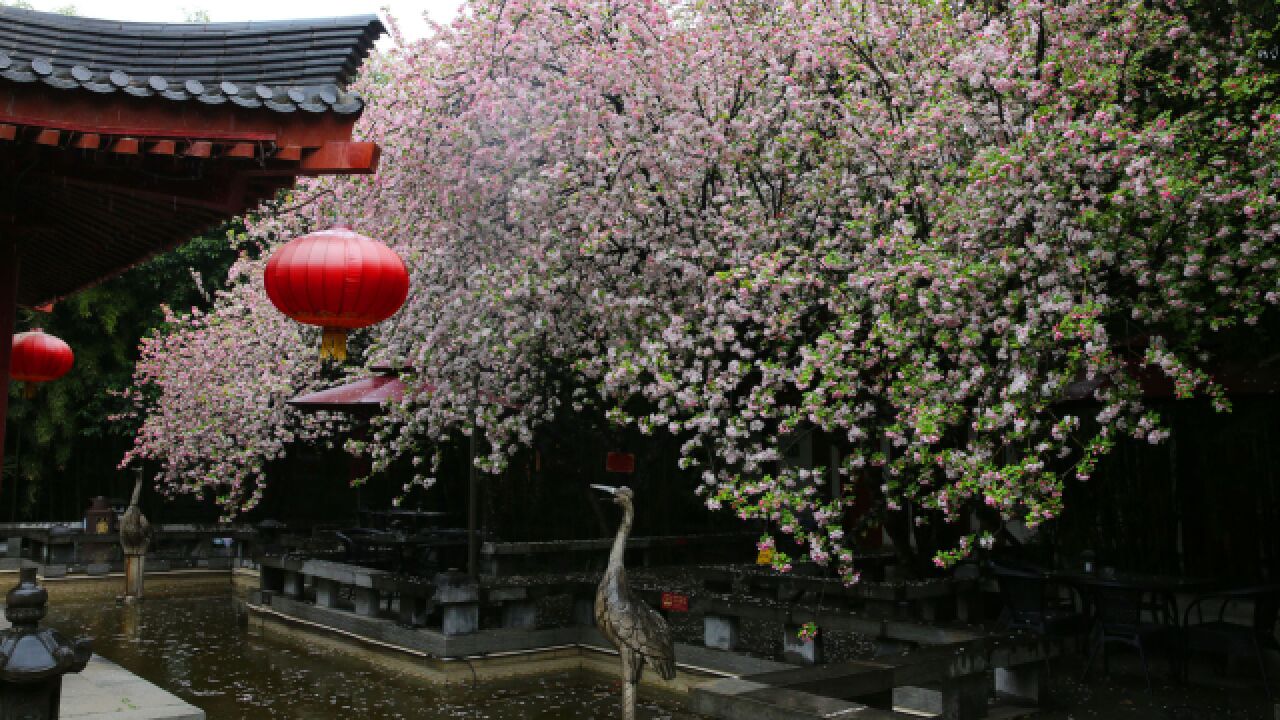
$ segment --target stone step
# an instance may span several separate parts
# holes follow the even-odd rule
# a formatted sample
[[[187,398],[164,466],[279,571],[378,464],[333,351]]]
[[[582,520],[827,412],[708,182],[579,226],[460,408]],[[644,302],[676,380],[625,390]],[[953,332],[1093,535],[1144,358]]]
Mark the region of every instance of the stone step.
[[[727,720],[829,720],[833,718],[847,718],[855,720],[902,720],[915,717],[909,714],[874,708],[861,704],[768,685],[740,678],[727,678],[700,685],[690,692],[690,707],[696,712]]]

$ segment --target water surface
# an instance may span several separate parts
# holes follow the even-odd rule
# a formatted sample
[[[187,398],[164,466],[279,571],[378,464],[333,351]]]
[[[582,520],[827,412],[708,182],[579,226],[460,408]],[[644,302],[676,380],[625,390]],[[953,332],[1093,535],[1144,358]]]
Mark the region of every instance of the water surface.
[[[141,606],[125,607],[110,603],[52,604],[47,624],[69,635],[86,634],[94,638],[94,651],[205,710],[209,720],[312,720],[395,719],[418,720],[469,719],[603,720],[618,717],[617,684],[587,673],[559,673],[528,680],[482,683],[475,687],[441,687],[323,647],[314,647],[258,634],[244,623],[244,607],[234,598],[152,598]],[[693,720],[698,717],[671,703],[643,700],[639,716],[646,719]]]

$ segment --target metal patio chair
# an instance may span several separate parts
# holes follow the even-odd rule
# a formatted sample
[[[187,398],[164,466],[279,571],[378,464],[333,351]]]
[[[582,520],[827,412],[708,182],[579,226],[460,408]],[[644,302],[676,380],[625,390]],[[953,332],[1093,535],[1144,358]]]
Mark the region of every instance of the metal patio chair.
[[[1169,651],[1170,664],[1176,678],[1179,668],[1177,627],[1171,624],[1144,621],[1141,613],[1151,605],[1146,599],[1147,592],[1144,588],[1118,581],[1096,583],[1090,587],[1090,599],[1095,615],[1092,647],[1083,675],[1086,680],[1099,653],[1101,653],[1104,673],[1109,672],[1108,647],[1114,644],[1122,644],[1135,648],[1139,653],[1148,690],[1152,689],[1148,657],[1148,650],[1161,645]]]
[[[1188,605],[1183,618],[1183,653],[1201,652],[1222,656],[1226,659],[1251,655],[1256,663],[1269,701],[1274,703],[1275,697],[1267,673],[1264,650],[1280,650],[1275,631],[1277,616],[1280,612],[1280,584],[1239,587],[1202,595],[1196,598]],[[1226,611],[1231,602],[1252,601],[1252,615],[1250,624],[1234,622],[1226,618]],[[1204,621],[1204,606],[1218,602],[1218,611],[1216,619]],[[1198,621],[1192,623],[1193,610]]]

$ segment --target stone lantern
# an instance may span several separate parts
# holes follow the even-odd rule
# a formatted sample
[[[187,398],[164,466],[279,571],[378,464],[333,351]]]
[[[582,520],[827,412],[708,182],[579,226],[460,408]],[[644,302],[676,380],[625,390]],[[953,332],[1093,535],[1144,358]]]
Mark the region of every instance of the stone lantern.
[[[20,583],[8,592],[5,613],[12,626],[0,633],[0,718],[30,720],[52,720],[59,717],[62,676],[70,672],[81,672],[91,657],[90,640],[83,637],[68,643],[57,631],[37,627],[47,610],[47,591],[36,583],[36,567],[25,567],[21,569]]]

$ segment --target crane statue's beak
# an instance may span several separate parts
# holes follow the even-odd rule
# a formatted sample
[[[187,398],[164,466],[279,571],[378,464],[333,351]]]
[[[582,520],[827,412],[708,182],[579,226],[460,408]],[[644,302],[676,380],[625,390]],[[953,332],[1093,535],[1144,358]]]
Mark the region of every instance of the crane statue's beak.
[[[589,486],[596,490],[607,493],[611,495],[616,495],[619,488],[611,486],[601,485],[597,484],[593,484]]]

